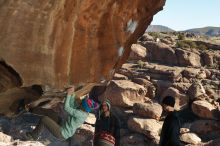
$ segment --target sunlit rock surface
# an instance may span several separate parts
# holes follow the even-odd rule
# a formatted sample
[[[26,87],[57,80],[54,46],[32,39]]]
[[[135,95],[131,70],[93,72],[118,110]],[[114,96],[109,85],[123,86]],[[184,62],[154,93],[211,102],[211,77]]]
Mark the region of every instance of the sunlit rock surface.
[[[60,89],[66,85],[91,82],[97,82],[101,80],[106,80],[111,78],[114,71],[129,55],[130,47],[143,33],[152,20],[153,15],[164,7],[165,0],[108,0],[104,1],[90,0],[25,0],[0,0],[0,61],[4,62],[14,70],[22,81],[22,86],[29,86],[34,84],[45,85],[49,85]]]

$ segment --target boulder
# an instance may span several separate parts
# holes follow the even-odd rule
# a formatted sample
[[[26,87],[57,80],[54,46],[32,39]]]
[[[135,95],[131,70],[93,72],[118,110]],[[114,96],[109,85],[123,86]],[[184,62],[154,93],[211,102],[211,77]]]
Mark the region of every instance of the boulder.
[[[143,71],[145,74],[150,76],[152,80],[153,79],[162,80],[166,81],[167,80],[173,82],[177,82],[181,80],[182,76],[182,68],[178,67],[172,68],[174,67],[164,65],[154,64],[156,63],[148,64],[146,63]]]
[[[188,90],[191,85],[191,83],[177,82],[175,83],[173,83],[172,87],[176,88],[177,89],[182,93],[186,94]]]
[[[92,145],[92,142],[94,134],[94,129],[95,131],[94,127],[90,126],[92,125],[83,124],[79,129],[77,129],[76,133],[74,135],[71,140],[71,144],[69,145],[75,145],[79,146]]]
[[[114,80],[128,80],[128,77],[124,75],[117,73],[115,73],[113,79]]]
[[[24,141],[16,140],[13,142],[8,144],[6,143],[1,145],[4,146],[2,145],[6,146],[10,145],[10,146],[14,145],[12,146],[45,146],[48,144],[45,145],[40,142],[36,141]]]
[[[206,74],[207,78],[210,78],[212,74],[210,70],[209,69],[205,69]]]
[[[208,52],[204,52],[203,54],[202,52],[202,57],[204,65],[208,66],[212,66],[214,64],[213,57],[214,56],[213,53]]]
[[[201,140],[196,134],[192,133],[185,133],[181,135],[180,138],[181,141],[187,143],[188,144],[192,144],[196,145],[200,143],[201,141]]]
[[[196,79],[194,78],[201,79],[205,79],[207,76],[206,71],[201,69],[189,68],[185,68],[183,72],[183,76],[190,80],[191,79]]]
[[[178,65],[181,66],[190,66],[197,67],[201,67],[201,61],[200,54],[194,53],[195,52],[180,49],[176,49],[176,53],[178,61]]]
[[[171,96],[175,98],[175,109],[179,110],[180,109],[186,108],[188,106],[189,100],[188,96],[186,94],[182,93],[179,93],[181,92],[177,89],[173,87],[169,87],[168,89],[164,91],[161,97],[160,101],[162,102],[163,98],[167,96]]]
[[[210,79],[214,81],[219,81],[220,79],[220,70],[216,68],[217,69],[209,69],[209,70],[211,73],[209,80]]]
[[[192,131],[192,132],[202,136],[202,135],[209,134],[216,131],[220,131],[220,123],[219,121],[211,120],[198,120],[194,122],[193,122],[190,127],[190,131]]]
[[[214,99],[215,101],[219,101],[218,100],[220,97],[220,80],[218,81],[207,80],[203,80],[202,83],[204,84],[204,88],[208,97],[211,99]]]
[[[198,101],[194,101],[192,104],[192,110],[194,114],[202,118],[211,119],[217,119],[214,117],[214,113],[213,113],[215,109],[215,107],[213,105],[206,101],[200,100],[196,100]]]
[[[46,146],[40,142],[36,141],[24,141],[18,140],[20,139],[15,140],[10,136],[2,132],[0,132],[0,145],[3,146],[16,146],[14,145],[19,146]]]
[[[133,78],[132,81],[133,82],[143,86],[146,87],[153,85],[149,80],[142,78]]]
[[[132,44],[131,48],[131,52],[129,58],[129,60],[144,60],[147,54],[146,50],[147,49],[139,44]]]
[[[190,130],[191,129],[185,128],[180,128],[180,134],[188,133]]]
[[[144,46],[147,50],[147,60],[150,61],[158,62],[164,64],[176,65],[177,63],[177,58],[175,54],[175,51],[169,46],[163,43],[149,42],[144,42]]]
[[[149,81],[149,80],[142,78],[133,78],[132,81],[133,82],[145,87],[146,90],[147,88],[147,92],[146,96],[152,99],[153,98],[155,97],[155,93],[156,89],[152,82]]]
[[[161,97],[164,92],[170,87],[174,84],[173,83],[168,81],[158,80],[152,80],[153,83],[156,87],[156,97]]]
[[[187,91],[190,98],[192,100],[199,98],[199,99],[202,98],[206,97],[206,93],[204,88],[202,84],[199,82],[195,82],[189,87],[188,91]]]
[[[127,124],[128,124],[128,128],[133,131],[136,132],[141,133],[145,135],[150,139],[152,139],[158,141],[159,141],[160,137],[159,136],[162,126],[162,124],[156,120],[154,119],[143,119],[134,117],[130,117]]]
[[[133,106],[134,103],[140,103],[145,101],[147,90],[142,86],[127,80],[114,80],[112,81],[111,81],[102,97],[100,97],[100,100],[104,100],[102,99],[107,98],[111,101],[112,105],[122,107],[129,107]]]
[[[134,116],[133,111],[129,109],[122,108],[114,106],[111,108],[113,114],[120,120],[121,128],[127,128],[127,122],[129,118],[129,117]]]
[[[28,103],[28,101],[35,100],[39,98],[40,96],[40,94],[31,88],[27,87],[22,87],[24,88],[13,88],[1,93],[0,94],[0,114],[11,117],[12,116],[18,113],[19,109],[19,103],[22,101],[24,101],[24,103]]]
[[[0,58],[0,80],[1,78],[0,85],[0,93],[12,88],[19,87],[22,85],[22,81],[18,74],[16,74],[16,73],[11,67],[7,65],[3,62],[2,63]]]
[[[123,67],[124,65],[121,67],[123,68],[120,68],[117,72],[118,74],[123,75],[129,78],[132,78],[133,74],[131,70],[127,68],[125,68]]]
[[[146,146],[147,144],[145,141],[145,136],[140,134],[134,133],[136,134],[130,134],[122,137],[120,141],[120,146]]]
[[[140,43],[141,42],[148,41],[154,41],[154,38],[146,32],[139,38]]]
[[[163,110],[161,105],[157,103],[151,102],[149,103],[136,103],[133,105],[133,109],[134,113],[135,114],[142,117],[150,118],[159,120],[162,113],[162,109]]]
[[[172,45],[173,43],[171,40],[167,39],[160,39],[161,42],[167,45]]]
[[[210,141],[206,144],[203,146],[219,146],[220,144],[220,138],[218,138]]]
[[[11,136],[7,135],[2,132],[0,132],[0,142],[7,143],[9,143],[13,140]]]

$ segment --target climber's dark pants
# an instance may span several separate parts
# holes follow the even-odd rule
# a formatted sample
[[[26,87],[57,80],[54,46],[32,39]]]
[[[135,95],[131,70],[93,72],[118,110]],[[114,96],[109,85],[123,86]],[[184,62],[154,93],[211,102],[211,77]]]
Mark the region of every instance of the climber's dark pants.
[[[61,125],[61,120],[62,120],[60,116],[59,117],[58,113],[54,112],[52,109],[48,109],[37,107],[38,108],[31,109],[31,111],[30,112],[34,114],[36,114],[42,116],[47,116],[60,125]]]
[[[40,108],[34,108],[36,109],[32,109],[32,113],[38,114],[39,115],[40,115],[44,116],[40,119],[40,121],[36,127],[31,133],[33,137],[37,138],[45,126],[50,132],[52,133],[50,134],[52,134],[59,139],[64,140],[64,139],[61,133],[61,127],[60,123],[61,125],[60,119],[61,119],[58,115],[57,113],[52,110]]]

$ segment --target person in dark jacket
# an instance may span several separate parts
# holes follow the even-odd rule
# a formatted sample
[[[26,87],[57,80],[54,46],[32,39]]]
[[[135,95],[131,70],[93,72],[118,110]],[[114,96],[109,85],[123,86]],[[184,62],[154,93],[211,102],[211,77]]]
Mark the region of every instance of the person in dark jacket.
[[[167,96],[163,99],[162,103],[163,109],[166,114],[167,112],[167,115],[165,119],[163,124],[161,133],[160,137],[160,141],[159,145],[162,146],[179,146],[181,145],[179,136],[180,134],[180,120],[178,114],[174,109],[175,102],[175,98],[171,96]]]
[[[119,145],[119,136],[118,131],[119,133],[118,123],[119,125],[117,118],[112,114],[111,109],[111,105],[109,100],[107,99],[104,101],[103,101],[100,107],[95,125],[94,143],[94,146],[115,146]]]

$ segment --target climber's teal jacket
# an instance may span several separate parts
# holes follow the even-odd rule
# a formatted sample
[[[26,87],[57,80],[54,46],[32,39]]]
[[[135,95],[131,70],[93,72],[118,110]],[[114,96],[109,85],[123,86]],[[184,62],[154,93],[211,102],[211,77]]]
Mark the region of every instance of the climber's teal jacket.
[[[81,106],[76,102],[75,97],[76,97],[74,93],[73,95],[67,95],[67,97],[64,104],[64,110],[69,114],[68,118],[63,124],[61,128],[61,132],[62,136],[66,139],[73,136],[77,128],[79,128],[84,122],[88,116],[88,113],[81,110],[80,110],[79,106]]]

